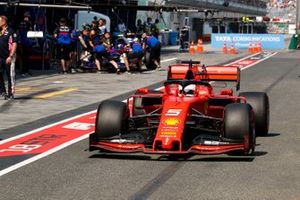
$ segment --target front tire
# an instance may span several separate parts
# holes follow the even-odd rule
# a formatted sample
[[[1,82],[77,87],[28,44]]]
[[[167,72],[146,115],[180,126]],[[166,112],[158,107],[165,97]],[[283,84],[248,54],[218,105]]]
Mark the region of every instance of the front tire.
[[[237,103],[233,103],[226,106],[224,112],[224,137],[232,140],[239,141],[244,143],[245,149],[244,153],[249,154],[249,153],[253,153],[255,148],[255,138],[253,118],[253,114],[251,106],[248,104]]]
[[[101,103],[98,107],[96,119],[96,122],[95,135],[97,139],[102,139],[109,138],[122,134],[126,128],[128,114],[127,110],[127,106],[125,103],[117,101],[110,100],[106,100]]]
[[[238,96],[242,96],[246,98],[248,104],[250,104],[254,112],[255,126],[255,131],[257,136],[265,136],[268,134],[269,128],[269,99],[266,93],[262,92],[243,92]]]

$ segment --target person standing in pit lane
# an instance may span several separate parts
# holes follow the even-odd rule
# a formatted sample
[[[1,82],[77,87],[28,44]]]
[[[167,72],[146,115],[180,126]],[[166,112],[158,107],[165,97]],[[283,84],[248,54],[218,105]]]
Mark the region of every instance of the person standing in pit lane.
[[[58,58],[61,62],[62,72],[63,74],[68,72],[69,70],[70,59],[71,47],[71,41],[72,43],[71,34],[71,29],[67,26],[67,22],[65,18],[61,18],[59,22],[59,26],[54,32],[54,36],[57,40],[58,50]]]
[[[158,39],[160,33],[159,28],[160,27],[159,24],[159,20],[157,19],[156,18],[155,22],[151,27],[151,32],[152,36],[153,36]]]
[[[146,21],[145,23],[144,21],[144,32],[148,34],[149,36],[151,33],[151,27],[153,26],[152,22],[152,18],[150,17],[148,17]]]
[[[27,37],[27,35],[28,31],[32,31],[33,29],[33,27],[30,19],[31,17],[30,12],[26,12],[25,11],[23,20],[24,21],[20,22],[18,29],[19,41],[19,45],[17,50],[19,61],[20,69],[22,76],[25,76],[26,74],[31,75],[31,74],[29,71],[29,66],[30,62],[29,58],[32,52],[32,49],[34,42],[32,39]]]
[[[102,72],[102,68],[101,61],[102,56],[106,51],[105,47],[102,42],[101,39],[101,37],[98,32],[98,29],[94,29],[92,28],[91,32],[90,30],[90,35],[89,46],[91,47],[95,61],[96,69],[97,67],[97,72],[100,73]]]
[[[160,41],[155,37],[153,36],[148,36],[147,33],[143,33],[142,35],[143,47],[144,50],[149,49],[150,53],[150,57],[149,59],[154,62],[155,66],[156,64],[156,69],[159,70],[161,68],[160,63],[161,45]]]
[[[69,73],[73,73],[77,71],[76,61],[77,59],[77,47],[79,39],[79,31],[77,30],[72,30],[71,35],[71,42],[70,55],[69,53],[70,57],[70,64],[71,62],[69,69]]]
[[[0,16],[0,96],[6,100],[7,99],[13,99],[14,97],[14,82],[11,80],[14,80],[13,74],[11,69],[16,52],[17,46],[17,40],[18,42],[17,34],[13,32],[13,30],[9,27],[8,26],[8,21],[6,16]],[[8,88],[6,92],[6,90],[4,78],[4,74],[6,74],[8,82]]]

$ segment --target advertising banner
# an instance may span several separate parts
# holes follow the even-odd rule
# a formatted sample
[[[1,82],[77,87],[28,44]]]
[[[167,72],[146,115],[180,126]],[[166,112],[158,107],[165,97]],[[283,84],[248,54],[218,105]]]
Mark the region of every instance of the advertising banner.
[[[235,48],[240,49],[246,49],[248,48],[250,43],[253,45],[257,43],[261,43],[263,49],[283,49],[285,45],[284,40],[286,35],[282,34],[212,34],[211,41],[211,46],[214,48],[222,48],[225,42],[226,42],[227,47],[229,47],[233,44]]]

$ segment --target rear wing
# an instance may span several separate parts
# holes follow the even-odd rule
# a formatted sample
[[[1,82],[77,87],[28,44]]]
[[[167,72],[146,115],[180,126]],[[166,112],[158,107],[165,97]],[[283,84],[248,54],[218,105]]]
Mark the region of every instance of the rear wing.
[[[219,81],[232,82],[236,82],[236,90],[240,90],[240,68],[235,66],[223,66],[219,65],[213,66],[205,66],[200,64],[200,61],[182,61],[178,63],[180,64],[174,64],[169,66],[168,73],[168,80],[192,80],[211,81]]]

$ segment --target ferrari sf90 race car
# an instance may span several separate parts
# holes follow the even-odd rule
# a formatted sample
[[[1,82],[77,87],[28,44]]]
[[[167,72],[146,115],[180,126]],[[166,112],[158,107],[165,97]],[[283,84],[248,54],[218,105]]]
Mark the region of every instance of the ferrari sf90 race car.
[[[238,91],[240,83],[240,68],[232,66],[201,66],[199,62],[189,61],[169,66],[168,79],[164,84],[164,88],[158,91],[145,88],[138,89],[126,102],[107,100],[102,102],[98,107],[95,131],[89,138],[89,151],[98,150],[109,152],[124,152],[128,153],[139,152],[155,154],[202,154],[241,153],[248,155],[254,152],[256,139],[256,135],[267,135],[269,125],[269,103],[268,96],[261,92],[250,92],[240,93],[238,97],[233,94],[233,89],[223,88],[215,93],[210,81],[235,81]]]

